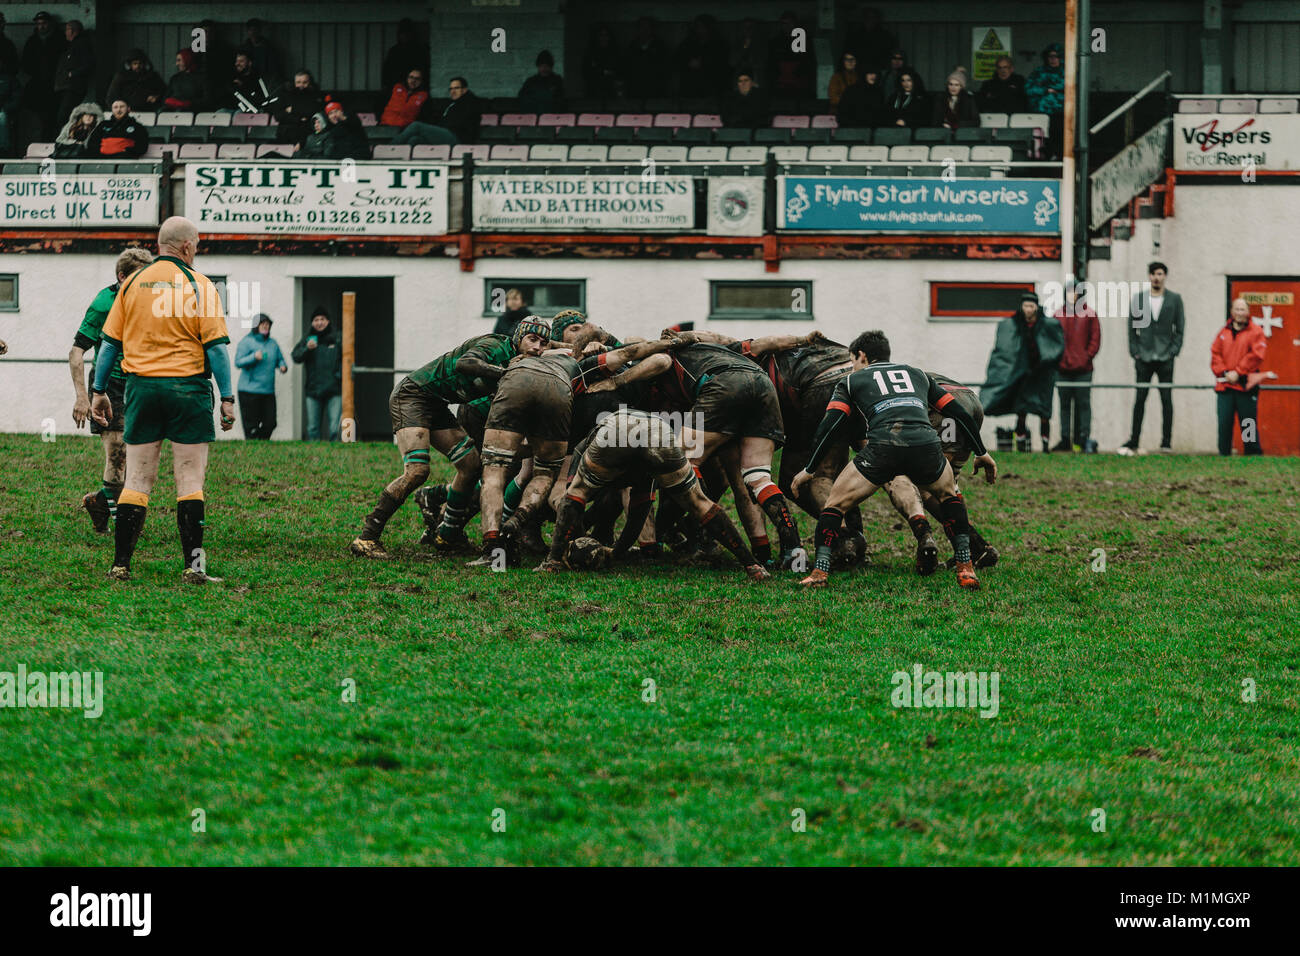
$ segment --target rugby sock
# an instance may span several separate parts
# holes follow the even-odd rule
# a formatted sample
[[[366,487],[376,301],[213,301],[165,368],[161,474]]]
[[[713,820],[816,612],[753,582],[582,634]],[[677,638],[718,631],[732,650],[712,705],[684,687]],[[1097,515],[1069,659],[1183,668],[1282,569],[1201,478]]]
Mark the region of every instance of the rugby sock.
[[[844,514],[836,509],[828,508],[823,511],[818,523],[815,535],[816,545],[815,568],[829,574],[831,567],[831,559],[833,548],[839,536]]]
[[[97,495],[101,502],[108,510],[111,518],[115,518],[117,503],[121,495],[123,488],[123,483],[116,483],[104,482],[103,486]]]
[[[504,501],[502,517],[503,521],[509,519],[519,505],[524,493],[524,488],[516,483],[515,479],[511,479],[506,486],[504,493]]]
[[[768,536],[764,535],[752,539],[753,552],[759,563],[765,564],[772,559],[772,549]]]
[[[955,560],[959,563],[971,562],[970,537],[970,528],[967,510],[962,496],[960,494],[939,503],[945,530],[953,544]]]
[[[791,515],[785,498],[776,485],[770,482],[756,493],[757,502],[776,527],[782,551],[787,552],[799,548],[801,543],[798,529]]]
[[[201,560],[205,511],[204,493],[200,491],[177,499],[177,522],[181,543],[183,568],[193,567],[197,570],[205,570],[205,560]]]
[[[970,529],[969,536],[970,549],[972,554],[981,554],[988,549],[989,544],[976,529],[968,524]]]
[[[446,502],[444,506],[439,532],[457,532],[462,531],[470,516],[470,494],[458,491],[448,486]]]
[[[702,519],[702,524],[705,531],[718,541],[734,555],[744,568],[759,563],[755,555],[744,545],[739,532],[732,521],[718,505],[714,504]]]
[[[576,533],[582,525],[585,500],[567,493],[559,509],[549,557],[553,560],[560,560],[569,541],[576,537]]]
[[[844,512],[844,526],[846,530],[852,534],[857,535],[862,534],[863,530],[862,517],[860,509],[856,506]]]
[[[134,550],[147,513],[149,497],[141,492],[126,489],[119,495],[115,531],[115,545],[114,566],[129,567]]]
[[[363,529],[360,536],[363,540],[379,540],[387,522],[400,506],[402,502],[392,495],[386,489],[381,493],[378,503],[372,512],[366,516],[363,522]]]
[[[918,541],[922,540],[933,532],[930,524],[926,518],[924,513],[909,517],[908,522],[915,537]]]

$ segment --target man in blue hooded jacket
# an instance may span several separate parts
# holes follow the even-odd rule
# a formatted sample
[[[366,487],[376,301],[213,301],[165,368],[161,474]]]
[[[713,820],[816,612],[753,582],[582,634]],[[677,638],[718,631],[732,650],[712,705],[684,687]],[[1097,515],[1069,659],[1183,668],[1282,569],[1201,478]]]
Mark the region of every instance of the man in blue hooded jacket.
[[[287,373],[288,367],[278,343],[270,337],[272,321],[267,314],[257,314],[255,329],[242,339],[237,347],[235,363],[241,371],[238,387],[240,413],[246,439],[269,439],[277,424],[274,375],[278,371],[282,374]]]

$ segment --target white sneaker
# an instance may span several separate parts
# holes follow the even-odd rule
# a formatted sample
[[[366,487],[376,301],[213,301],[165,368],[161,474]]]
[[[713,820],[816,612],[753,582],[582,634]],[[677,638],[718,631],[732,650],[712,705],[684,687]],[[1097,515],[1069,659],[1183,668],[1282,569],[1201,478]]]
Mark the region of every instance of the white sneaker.
[[[1136,454],[1135,450],[1127,445],[1122,445],[1117,450],[1117,455],[1124,457],[1132,457]]]

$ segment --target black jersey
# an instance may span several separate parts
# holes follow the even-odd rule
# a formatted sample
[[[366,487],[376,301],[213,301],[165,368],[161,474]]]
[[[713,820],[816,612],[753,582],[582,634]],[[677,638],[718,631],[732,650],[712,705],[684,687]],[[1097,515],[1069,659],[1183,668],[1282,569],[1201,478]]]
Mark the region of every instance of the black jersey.
[[[752,339],[738,341],[726,347],[730,350],[751,358],[765,371],[775,387],[783,405],[796,409],[801,408],[803,392],[824,375],[836,368],[849,365],[853,358],[845,346],[829,341],[768,353],[756,359],[751,350]]]
[[[725,346],[709,343],[695,343],[667,353],[673,360],[672,367],[653,380],[659,405],[651,407],[674,407],[684,411],[693,405],[701,387],[712,377],[731,371],[752,372],[759,371],[754,362]]]

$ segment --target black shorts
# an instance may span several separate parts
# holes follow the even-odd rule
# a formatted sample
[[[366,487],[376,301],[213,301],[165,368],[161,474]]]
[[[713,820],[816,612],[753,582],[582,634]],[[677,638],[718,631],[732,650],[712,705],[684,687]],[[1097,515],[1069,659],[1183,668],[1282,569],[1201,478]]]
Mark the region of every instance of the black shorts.
[[[687,425],[705,431],[739,438],[750,437],[770,439],[779,446],[786,442],[778,396],[772,383],[759,368],[751,370],[728,369],[706,379],[696,396]]]
[[[122,432],[124,428],[125,400],[125,380],[110,378],[105,390],[111,405],[112,414],[107,426],[100,426],[91,416],[90,420],[90,433],[95,436],[108,432]],[[88,385],[93,383],[93,370],[91,376],[91,381]]]
[[[455,421],[466,433],[478,448],[482,448],[490,401],[477,401],[459,404]]]
[[[424,428],[433,431],[457,428],[457,424],[447,404],[405,377],[395,387],[391,393],[389,406],[392,429],[394,433],[404,428]]]
[[[853,460],[853,464],[868,481],[877,486],[883,486],[899,475],[904,475],[920,488],[924,488],[939,479],[948,463],[937,434],[933,441],[921,444],[905,445],[880,444],[869,441]]]

